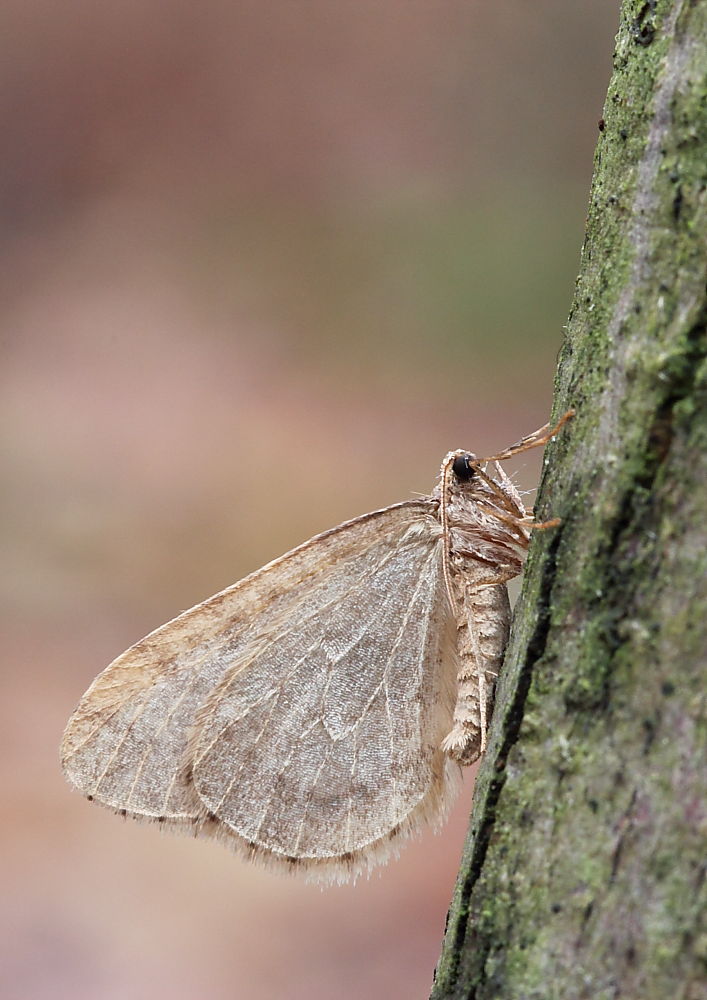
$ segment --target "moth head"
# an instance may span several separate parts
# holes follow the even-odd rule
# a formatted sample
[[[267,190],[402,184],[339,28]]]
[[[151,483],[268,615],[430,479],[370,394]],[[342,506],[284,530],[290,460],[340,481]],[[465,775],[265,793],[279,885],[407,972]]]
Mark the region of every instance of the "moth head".
[[[475,463],[477,457],[472,453],[459,453],[454,459],[452,463],[452,471],[459,482],[466,483],[470,482],[476,473]]]

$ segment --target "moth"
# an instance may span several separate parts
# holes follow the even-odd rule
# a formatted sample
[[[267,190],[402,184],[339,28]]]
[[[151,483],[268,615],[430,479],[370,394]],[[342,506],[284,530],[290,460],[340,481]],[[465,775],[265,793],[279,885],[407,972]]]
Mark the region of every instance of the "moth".
[[[510,620],[506,582],[520,573],[532,530],[558,523],[537,524],[499,462],[548,442],[572,414],[570,410],[555,427],[543,427],[497,455],[482,459],[463,449],[446,454],[434,493],[365,514],[316,536],[147,635],[112,662],[92,683],[71,717],[63,737],[62,762],[67,779],[88,798],[122,814],[200,836],[215,837],[247,857],[281,870],[299,870],[319,882],[344,881],[373,868],[425,823],[441,823],[458,788],[461,769],[482,755]]]

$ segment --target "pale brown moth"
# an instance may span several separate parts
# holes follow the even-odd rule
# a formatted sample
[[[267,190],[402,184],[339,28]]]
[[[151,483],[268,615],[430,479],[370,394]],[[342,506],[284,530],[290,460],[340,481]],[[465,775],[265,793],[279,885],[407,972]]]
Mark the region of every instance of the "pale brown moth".
[[[298,870],[319,881],[345,881],[382,861],[425,822],[442,822],[459,784],[460,766],[473,762],[484,751],[495,683],[507,639],[510,617],[506,582],[520,573],[532,530],[557,523],[536,524],[499,462],[547,443],[571,415],[571,411],[554,427],[545,426],[499,454],[483,459],[459,449],[444,458],[438,485],[430,496],[404,501],[348,521],[313,538],[149,634],[116,659],[94,680],[68,723],[61,750],[65,775],[86,797],[126,815],[203,836],[216,837],[248,857],[280,869]]]

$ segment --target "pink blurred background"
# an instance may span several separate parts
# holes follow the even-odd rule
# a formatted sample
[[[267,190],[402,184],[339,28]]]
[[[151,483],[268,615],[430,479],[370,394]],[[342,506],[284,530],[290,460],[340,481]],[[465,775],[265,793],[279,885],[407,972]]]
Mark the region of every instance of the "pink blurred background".
[[[616,1],[487,4],[468,0],[389,0],[379,3],[118,0],[118,4],[6,0],[0,50],[3,103],[1,442],[4,468],[3,521],[2,876],[0,989],[7,1000],[149,998],[381,998],[427,996],[463,841],[472,781],[442,834],[424,836],[368,882],[324,891],[250,867],[216,845],[171,837],[90,806],[63,782],[57,747],[65,721],[94,674],[142,634],[316,532],[357,514],[432,488],[442,455],[452,447],[497,450],[548,419],[553,371],[576,272],[596,131],[607,83],[618,10]],[[534,484],[539,458],[531,455],[517,470],[521,484]]]

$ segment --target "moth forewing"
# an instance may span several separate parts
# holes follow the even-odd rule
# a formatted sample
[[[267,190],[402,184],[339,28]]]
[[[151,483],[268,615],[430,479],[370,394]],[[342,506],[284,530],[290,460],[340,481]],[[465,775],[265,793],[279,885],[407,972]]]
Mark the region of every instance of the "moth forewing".
[[[394,841],[440,813],[451,797],[453,770],[446,765],[440,746],[451,720],[456,662],[453,621],[441,579],[442,548],[435,500],[410,501],[358,518],[315,538],[150,634],[113,662],[90,687],[67,726],[62,749],[66,777],[89,797],[135,818],[156,819],[168,825],[191,823],[196,832],[219,837],[275,865],[314,867],[324,879],[368,868],[371,858],[383,856]],[[361,736],[356,756],[342,759],[342,736]],[[328,739],[328,755],[312,764],[317,734]],[[327,849],[308,843],[312,829],[327,833]],[[251,794],[243,815],[234,796],[245,787]],[[321,791],[323,780],[330,798],[328,816],[322,817]],[[265,775],[276,787],[262,786]]]
[[[346,880],[382,861],[423,824],[442,820],[457,788],[460,769],[482,753],[510,619],[506,582],[521,571],[531,529],[536,526],[502,467],[459,450],[445,457],[438,486],[430,497],[405,502],[359,517],[317,536],[153,632],[126,651],[99,675],[81,700],[65,731],[61,757],[68,780],[87,796],[126,815],[220,839],[248,857],[279,869],[297,869],[320,881]],[[501,460],[546,442],[568,416],[553,431],[544,428],[493,458]]]

